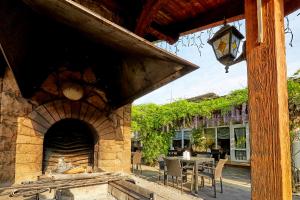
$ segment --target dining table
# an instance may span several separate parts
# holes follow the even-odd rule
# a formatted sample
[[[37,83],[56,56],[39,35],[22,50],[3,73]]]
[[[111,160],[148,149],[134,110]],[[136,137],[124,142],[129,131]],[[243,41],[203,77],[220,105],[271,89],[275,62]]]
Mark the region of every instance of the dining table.
[[[194,185],[193,186],[193,193],[194,191],[197,195],[199,191],[198,185],[199,186],[198,180],[198,176],[199,164],[201,167],[201,164],[210,163],[214,165],[215,164],[215,160],[214,158],[200,157],[193,157],[188,158],[181,156],[176,156],[174,157],[166,157],[166,159],[178,159],[182,162],[180,163],[185,163],[190,166],[193,166],[194,173],[193,171],[194,179],[193,177],[194,182],[190,184]]]

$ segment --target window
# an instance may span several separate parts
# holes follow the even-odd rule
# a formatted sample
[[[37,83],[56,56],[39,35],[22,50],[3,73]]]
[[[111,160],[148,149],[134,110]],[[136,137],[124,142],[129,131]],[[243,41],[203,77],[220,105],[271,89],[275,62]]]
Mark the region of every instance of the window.
[[[204,135],[206,139],[207,146],[212,149],[215,145],[215,128],[205,128],[204,131]]]
[[[219,127],[221,128],[217,128],[217,138],[220,139],[230,139],[230,128],[228,127]]]
[[[220,127],[218,128],[217,129],[217,145],[218,143],[217,148],[220,149],[223,155],[221,155],[221,157],[225,157],[226,153],[228,155],[230,155],[230,128],[228,127]]]
[[[236,128],[234,129],[235,145],[236,149],[246,149],[246,128],[244,127],[240,127],[242,128]]]
[[[173,146],[176,150],[176,148],[181,148],[182,146],[182,135],[181,131],[177,131],[176,130],[175,135],[173,138]]]
[[[246,143],[246,129],[245,127],[242,127],[238,128],[234,128],[234,132],[235,146],[236,150],[235,151],[235,156],[236,160],[247,160]]]
[[[190,147],[191,143],[190,142],[192,133],[190,132],[192,131],[184,131],[184,147],[187,148],[185,147]]]

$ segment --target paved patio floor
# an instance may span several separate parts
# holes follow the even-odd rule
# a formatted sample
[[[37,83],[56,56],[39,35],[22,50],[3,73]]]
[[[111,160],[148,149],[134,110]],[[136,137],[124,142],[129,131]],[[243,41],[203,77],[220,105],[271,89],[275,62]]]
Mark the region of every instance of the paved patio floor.
[[[155,192],[158,200],[188,200],[193,199],[202,200],[216,200],[220,199],[225,200],[246,200],[251,199],[251,191],[250,172],[250,168],[242,168],[232,167],[226,166],[223,171],[223,184],[224,192],[220,194],[220,186],[217,182],[217,198],[213,198],[213,190],[211,186],[211,182],[206,180],[204,188],[200,188],[199,191],[200,191],[198,195],[190,193],[190,184],[188,183],[184,184],[184,191],[185,192],[181,193],[180,187],[173,186],[172,181],[169,182],[168,186],[166,186],[161,182],[158,181],[158,168],[146,166],[142,165],[143,173],[141,174],[135,171],[132,177],[136,180],[137,184]],[[300,200],[300,197],[294,196],[293,200]]]

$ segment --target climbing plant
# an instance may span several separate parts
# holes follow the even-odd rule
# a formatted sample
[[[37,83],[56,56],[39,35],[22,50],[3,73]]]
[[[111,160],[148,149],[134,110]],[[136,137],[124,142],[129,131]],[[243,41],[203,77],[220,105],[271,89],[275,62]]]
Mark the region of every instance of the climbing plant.
[[[247,88],[231,92],[229,95],[212,99],[208,99],[197,102],[193,102],[186,100],[180,100],[163,105],[151,104],[134,105],[132,109],[132,131],[139,132],[142,144],[143,144],[143,152],[144,158],[147,163],[153,163],[160,154],[166,154],[170,145],[171,139],[175,135],[175,130],[180,128],[183,124],[187,125],[191,123],[194,116],[211,117],[213,112],[218,110],[224,115],[230,111],[233,106],[238,106],[248,101],[248,93]],[[300,127],[300,121],[299,117],[300,111],[300,81],[298,77],[299,73],[297,71],[288,81],[290,121],[290,126],[292,130],[296,126]],[[201,133],[197,139],[201,142]]]

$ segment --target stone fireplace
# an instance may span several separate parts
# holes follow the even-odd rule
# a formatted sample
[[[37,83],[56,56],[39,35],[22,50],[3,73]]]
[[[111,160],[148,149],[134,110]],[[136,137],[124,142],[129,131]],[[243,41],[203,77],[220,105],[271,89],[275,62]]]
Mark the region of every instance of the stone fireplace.
[[[109,110],[105,104],[105,96],[93,95],[94,93],[89,90],[89,95],[78,101],[72,101],[62,97],[53,81],[52,75],[45,81],[41,90],[32,99],[26,99],[22,97],[11,70],[8,67],[3,77],[0,80],[1,123],[0,158],[0,181],[2,185],[20,182],[26,180],[34,180],[55,165],[59,157],[64,157],[66,161],[75,165],[92,166],[94,170],[117,171],[130,172],[130,118],[131,106],[130,104],[114,110]],[[75,72],[64,71],[63,73],[70,74]],[[50,97],[51,92],[58,94]]]
[[[156,47],[155,45],[106,19],[100,14],[74,1],[54,0],[0,0],[0,13],[3,19],[0,24],[0,185],[8,185],[26,180],[35,180],[40,175],[49,171],[57,163],[57,159],[61,157],[75,165],[90,166],[95,170],[130,172],[131,146],[130,138],[131,104],[134,100],[196,69],[196,66]]]

